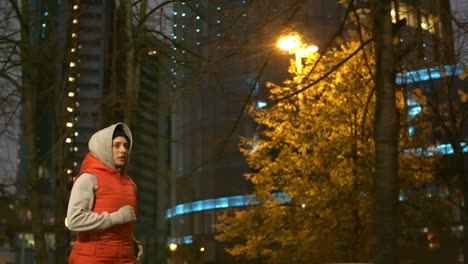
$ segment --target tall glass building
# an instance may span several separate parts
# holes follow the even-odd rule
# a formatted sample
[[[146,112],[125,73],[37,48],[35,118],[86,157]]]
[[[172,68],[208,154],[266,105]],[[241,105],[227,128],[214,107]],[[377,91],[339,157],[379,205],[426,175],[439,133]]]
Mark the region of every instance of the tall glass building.
[[[304,37],[304,41],[317,46],[325,45],[327,40],[338,26],[340,9],[334,1],[284,1],[223,0],[203,1],[181,1],[173,4],[173,52],[171,72],[173,76],[172,87],[175,102],[172,117],[172,168],[170,206],[165,215],[170,224],[170,236],[168,243],[171,248],[171,263],[195,262],[200,263],[235,263],[226,253],[223,246],[213,239],[217,213],[229,207],[242,207],[251,202],[251,186],[242,176],[248,169],[238,149],[239,138],[255,134],[255,126],[250,118],[246,115],[245,110],[252,105],[259,107],[265,106],[265,86],[268,81],[279,83],[287,77],[290,56],[276,48],[278,38],[287,33],[296,32]]]
[[[115,42],[122,29],[119,25],[118,1],[96,0],[35,0],[30,2],[31,46],[36,49],[42,44],[53,40],[54,45],[45,52],[40,66],[36,69],[41,81],[33,85],[37,95],[37,132],[38,152],[41,158],[40,173],[45,180],[44,203],[44,211],[47,230],[51,230],[57,221],[63,223],[65,219],[56,219],[55,211],[59,207],[67,207],[68,196],[59,200],[55,194],[55,186],[59,179],[69,183],[67,191],[70,191],[73,178],[80,169],[81,161],[88,151],[88,142],[92,134],[98,130],[113,123],[123,121],[125,93],[119,83],[111,84],[112,66],[122,62],[123,46]],[[164,217],[167,206],[167,198],[169,167],[169,139],[170,127],[167,77],[168,73],[167,45],[153,37],[147,37],[141,68],[141,83],[138,87],[135,109],[135,119],[131,126],[134,136],[133,158],[131,161],[129,173],[138,186],[138,196],[139,212],[135,231],[137,237],[145,247],[145,263],[164,263],[167,255],[166,239],[167,227]],[[30,228],[30,213],[17,209],[22,226],[8,227],[19,231],[16,235],[17,261],[32,262],[34,244]],[[27,197],[28,189],[24,145],[18,153],[19,166],[16,195],[21,199]],[[47,245],[52,263],[55,247],[55,240],[52,231],[47,231]],[[63,95],[63,101],[50,102],[47,91]],[[57,160],[63,158],[64,162],[63,173],[57,173],[56,168]],[[63,152],[54,149],[58,141],[63,142]],[[117,76],[122,80],[124,68],[118,68]],[[66,133],[62,135],[56,133],[63,127]],[[54,59],[47,59],[49,54]]]

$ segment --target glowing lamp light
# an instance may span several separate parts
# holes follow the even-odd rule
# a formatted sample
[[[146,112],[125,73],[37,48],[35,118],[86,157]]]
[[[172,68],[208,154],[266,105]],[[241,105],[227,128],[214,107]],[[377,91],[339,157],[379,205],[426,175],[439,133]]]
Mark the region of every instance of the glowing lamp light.
[[[169,246],[169,248],[171,251],[175,251],[177,248],[177,244],[173,243],[172,242]]]
[[[313,45],[305,47],[307,46],[301,42],[300,37],[296,35],[290,35],[288,36],[282,37],[278,40],[277,44],[280,49],[286,50],[291,54],[295,54],[296,66],[297,72],[301,74],[303,66],[302,65],[302,59],[304,55],[318,51],[318,47]]]
[[[318,47],[313,45],[309,46],[307,48],[298,50],[297,53],[299,53],[299,55],[305,55],[309,53],[312,53],[318,51]]]
[[[277,44],[281,49],[286,50],[288,51],[299,47],[301,44],[299,37],[294,35],[290,35],[292,36],[281,37]]]

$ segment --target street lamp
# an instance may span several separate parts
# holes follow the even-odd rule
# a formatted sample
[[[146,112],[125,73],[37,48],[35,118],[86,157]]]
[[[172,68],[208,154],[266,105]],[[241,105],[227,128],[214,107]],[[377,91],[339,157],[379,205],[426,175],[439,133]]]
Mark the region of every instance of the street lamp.
[[[300,37],[297,35],[287,35],[289,36],[284,36],[279,39],[277,44],[281,49],[286,50],[291,54],[295,54],[295,58],[296,68],[299,74],[302,74],[302,58],[304,55],[318,51],[318,47],[313,45],[308,46],[305,44],[301,43]]]
[[[172,242],[169,246],[169,248],[171,251],[175,251],[177,248],[178,247],[177,244],[173,243]]]

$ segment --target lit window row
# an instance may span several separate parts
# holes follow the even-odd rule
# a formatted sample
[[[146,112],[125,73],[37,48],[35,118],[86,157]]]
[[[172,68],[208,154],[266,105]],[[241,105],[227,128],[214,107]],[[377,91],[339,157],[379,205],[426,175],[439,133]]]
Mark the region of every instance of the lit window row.
[[[399,9],[399,19],[406,19],[407,21],[407,25],[414,28],[418,28],[419,27],[424,30],[428,31],[432,33],[435,33],[435,25],[437,20],[433,15],[427,14],[419,14],[413,11],[407,7],[405,6],[400,6]],[[392,18],[392,22],[396,23],[396,18],[397,18],[395,9],[392,9],[390,13]]]
[[[167,244],[168,246],[173,245],[190,244],[194,243],[193,242],[193,237],[191,235],[187,235],[189,236],[177,237],[169,238],[167,242]]]
[[[454,154],[454,151],[451,145],[452,144],[440,144],[440,145],[432,147],[426,148],[422,148],[408,149],[404,150],[405,155],[406,154],[417,154],[427,156],[432,156],[436,154],[448,155],[453,154]],[[460,145],[464,153],[468,153],[468,144],[462,143]]]
[[[464,72],[464,66],[460,64],[455,65],[447,65],[439,67],[428,68],[424,69],[410,71],[403,73],[397,73],[395,82],[399,85],[404,84],[408,84],[442,78],[442,76],[455,76],[459,75]]]

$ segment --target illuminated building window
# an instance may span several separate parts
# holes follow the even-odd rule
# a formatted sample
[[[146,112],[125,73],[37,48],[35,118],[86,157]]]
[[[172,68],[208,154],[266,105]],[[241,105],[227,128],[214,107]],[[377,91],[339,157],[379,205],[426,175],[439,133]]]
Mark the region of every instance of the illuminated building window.
[[[267,103],[263,101],[258,101],[256,104],[258,108],[262,108],[268,105],[267,104]]]
[[[443,76],[455,76],[459,75],[465,71],[463,65],[443,65],[445,66],[436,67],[410,71],[402,73],[397,73],[395,82],[397,85],[414,83],[431,80],[439,79]]]
[[[187,236],[171,238],[168,239],[167,244],[168,246],[173,245],[188,244],[192,244],[193,242],[193,237],[189,235]]]
[[[427,31],[431,33],[435,33],[435,25],[437,18],[434,16],[429,14],[424,10],[419,11],[421,12],[416,12],[415,8],[411,6],[405,5],[400,5],[398,12],[398,19],[406,19],[408,26],[415,28],[420,28]],[[396,23],[397,15],[395,9],[392,9],[391,12],[392,22]],[[418,15],[421,17],[418,19]],[[421,21],[419,25],[417,24]]]

